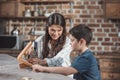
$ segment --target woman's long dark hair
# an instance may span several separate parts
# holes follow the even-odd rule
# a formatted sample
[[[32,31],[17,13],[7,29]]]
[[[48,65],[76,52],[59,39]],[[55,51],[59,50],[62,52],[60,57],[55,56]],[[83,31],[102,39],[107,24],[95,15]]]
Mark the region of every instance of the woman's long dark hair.
[[[51,15],[47,18],[46,23],[46,30],[43,42],[43,50],[42,51],[43,59],[48,57],[49,54],[52,54],[52,57],[56,55],[63,47],[65,43],[66,39],[66,23],[64,17],[62,15],[58,13],[55,13]],[[51,39],[50,34],[49,36],[48,28],[53,25],[61,25],[59,26],[63,27],[63,32],[61,36],[59,38],[54,46],[51,46],[54,48],[51,50],[49,49],[48,44]]]

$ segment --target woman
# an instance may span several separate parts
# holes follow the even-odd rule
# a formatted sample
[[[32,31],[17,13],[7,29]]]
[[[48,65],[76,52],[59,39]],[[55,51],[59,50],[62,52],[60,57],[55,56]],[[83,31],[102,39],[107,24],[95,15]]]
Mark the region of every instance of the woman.
[[[66,30],[66,23],[64,18],[61,14],[57,13],[55,13],[51,15],[47,18],[46,25],[45,35],[39,37],[34,41],[37,43],[37,47],[35,48],[37,48],[38,58],[33,58],[29,59],[29,63],[30,62],[34,64],[37,63],[41,65],[50,66],[69,66],[70,64],[70,62],[69,55],[71,51],[70,42],[69,38],[67,37]]]

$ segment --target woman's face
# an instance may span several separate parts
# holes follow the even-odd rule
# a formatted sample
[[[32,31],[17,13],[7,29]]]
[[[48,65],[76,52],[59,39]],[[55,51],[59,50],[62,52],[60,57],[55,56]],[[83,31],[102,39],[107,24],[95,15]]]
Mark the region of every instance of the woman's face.
[[[53,25],[48,28],[48,32],[50,36],[52,39],[52,40],[56,40],[62,35],[63,31],[63,27],[62,27],[59,25]]]

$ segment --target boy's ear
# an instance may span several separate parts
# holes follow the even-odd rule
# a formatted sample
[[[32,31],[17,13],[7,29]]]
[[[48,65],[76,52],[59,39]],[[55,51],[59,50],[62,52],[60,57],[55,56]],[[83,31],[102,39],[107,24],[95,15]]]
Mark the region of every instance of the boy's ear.
[[[82,37],[79,41],[80,44],[83,44],[84,40]]]

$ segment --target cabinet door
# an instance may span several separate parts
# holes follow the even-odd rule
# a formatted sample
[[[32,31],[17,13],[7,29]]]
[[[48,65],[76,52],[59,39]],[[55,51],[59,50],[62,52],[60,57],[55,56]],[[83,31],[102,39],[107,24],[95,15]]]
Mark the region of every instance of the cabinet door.
[[[112,72],[114,73],[108,72],[103,72],[101,73],[102,79],[103,80],[119,80],[120,78],[120,73],[118,73]]]
[[[104,0],[104,9],[105,17],[111,19],[120,19],[120,0]]]
[[[22,16],[23,6],[24,8],[24,6],[16,1],[3,1],[5,2],[0,2],[0,17],[18,17]]]
[[[114,59],[110,58],[112,59],[100,59],[100,66],[101,70],[106,70],[104,71],[110,70],[114,70],[115,71],[116,70],[117,72],[120,67],[120,59]],[[120,71],[119,70],[119,72],[120,72]]]
[[[119,80],[120,78],[120,59],[110,58],[104,58],[106,59],[101,59],[99,60],[100,64],[100,68],[102,79],[103,80]]]

